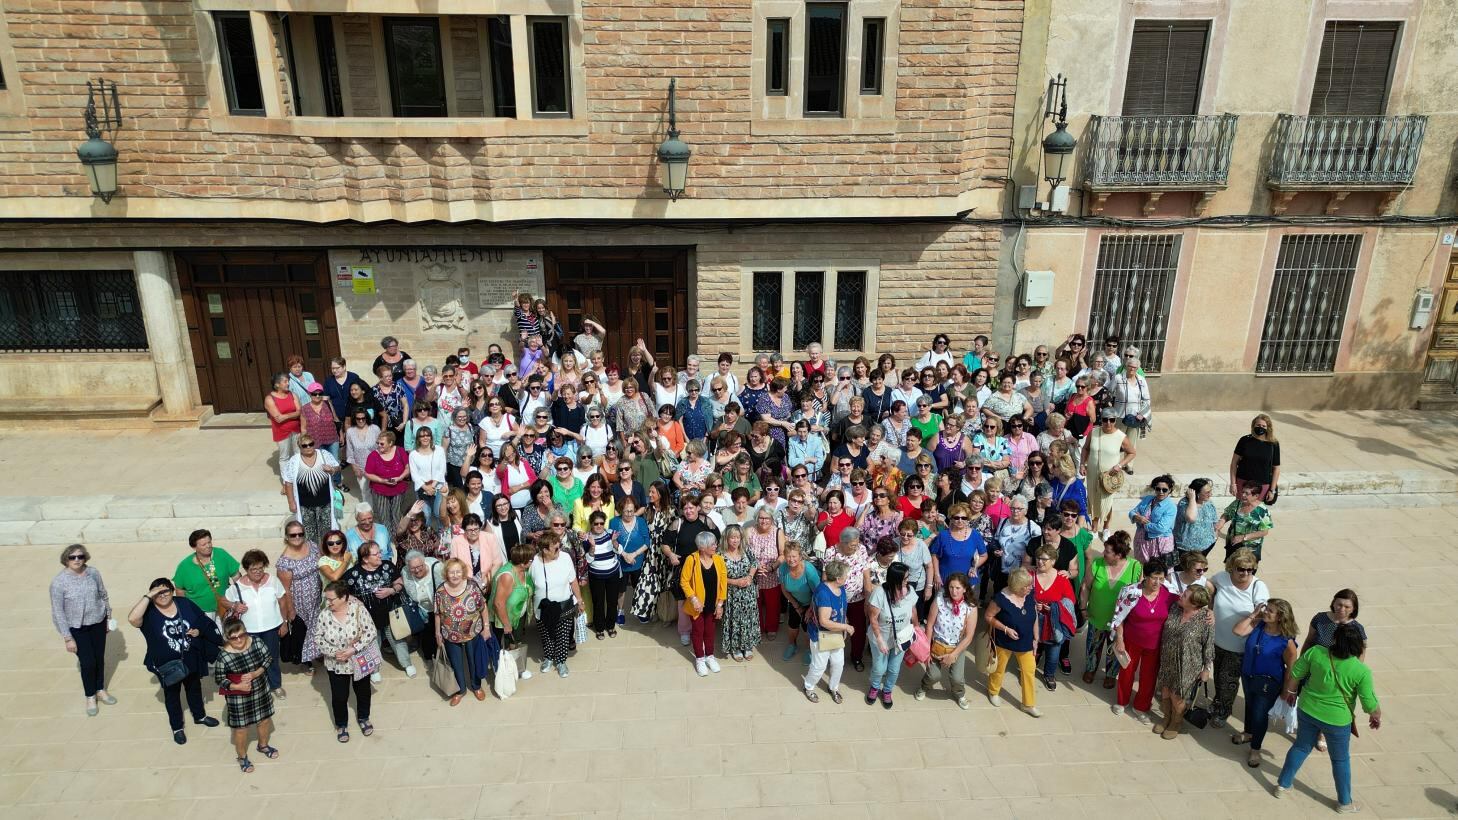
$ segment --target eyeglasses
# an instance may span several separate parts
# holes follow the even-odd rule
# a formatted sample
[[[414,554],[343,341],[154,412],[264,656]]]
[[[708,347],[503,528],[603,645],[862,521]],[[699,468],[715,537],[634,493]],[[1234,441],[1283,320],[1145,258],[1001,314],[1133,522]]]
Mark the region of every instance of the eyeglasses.
[[[315,445],[311,443],[300,443],[300,449],[314,449]]]
[[[1081,348],[1085,347],[1084,342],[1079,341],[1075,341],[1070,344],[1070,348]]]
[[[325,394],[321,391],[316,391],[314,392],[310,392],[310,397],[321,397]]]
[[[325,546],[343,546],[345,542],[341,540],[333,539],[325,541]]]
[[[993,425],[984,425],[981,429],[988,431],[993,431],[997,428]]]
[[[67,557],[66,561],[83,561],[88,560],[86,556],[82,554],[74,554]]]
[[[889,499],[889,495],[884,493],[876,493],[873,498],[880,499]]]
[[[556,465],[555,469],[558,471],[571,471],[571,465]]]
[[[1034,353],[1036,358],[1047,358],[1049,354],[1045,352]]]
[[[1208,566],[1199,566],[1201,567],[1196,567],[1193,571],[1195,575],[1201,575],[1205,574],[1208,570]]]
[[[928,470],[932,469],[932,465],[928,464],[918,464],[917,467],[918,470]]]
[[[866,482],[862,480],[858,481],[853,481],[850,483],[854,486],[865,486]]]
[[[1046,556],[1038,556],[1036,559],[1038,563],[1045,562],[1049,562],[1053,560],[1053,558]]]
[[[567,527],[566,523],[562,522],[553,522],[550,526],[555,529],[562,529]]]
[[[289,540],[301,539],[304,537],[304,533],[301,531],[299,532],[290,532],[286,534],[286,538],[291,539]]]
[[[1078,517],[1078,513],[1074,512],[1063,512],[1059,514],[1062,518],[1069,519],[1075,519]]]
[[[1247,575],[1248,574],[1254,574],[1257,570],[1254,568],[1236,568],[1234,571],[1235,574]]]
[[[792,477],[797,478],[804,478],[808,477],[808,474],[803,472],[797,472],[792,475]]]
[[[1170,488],[1166,486],[1157,486],[1152,489],[1157,493],[1162,494],[1166,494],[1170,492]]]
[[[544,414],[539,414],[535,416],[536,420],[540,421],[549,419],[549,416]]]

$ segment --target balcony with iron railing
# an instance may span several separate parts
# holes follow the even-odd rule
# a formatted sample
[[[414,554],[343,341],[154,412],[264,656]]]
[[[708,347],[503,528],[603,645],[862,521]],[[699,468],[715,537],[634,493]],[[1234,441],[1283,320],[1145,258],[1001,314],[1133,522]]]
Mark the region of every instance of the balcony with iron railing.
[[[1379,191],[1385,193],[1378,210],[1385,212],[1399,193],[1412,185],[1428,119],[1421,115],[1375,116],[1336,115],[1316,116],[1286,114],[1278,117],[1274,138],[1274,150],[1266,185],[1276,192],[1273,208],[1277,214],[1284,212],[1294,196],[1304,191],[1324,191],[1329,193],[1327,212],[1334,212],[1346,197],[1355,191]]]
[[[1098,214],[1111,194],[1122,192],[1141,192],[1144,196],[1143,211],[1147,215],[1152,213],[1160,197],[1168,191],[1196,191],[1195,212],[1201,214],[1214,193],[1226,187],[1238,117],[1233,114],[1172,116],[1158,115],[1109,117],[1095,116],[1091,118],[1087,141],[1085,186],[1093,195],[1091,210]]]

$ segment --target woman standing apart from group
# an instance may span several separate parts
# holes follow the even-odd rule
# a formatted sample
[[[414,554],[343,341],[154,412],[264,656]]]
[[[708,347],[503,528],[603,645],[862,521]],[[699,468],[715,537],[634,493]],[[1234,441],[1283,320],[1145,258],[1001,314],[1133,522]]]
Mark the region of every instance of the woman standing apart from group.
[[[160,684],[174,742],[180,745],[188,742],[184,731],[181,697],[184,690],[194,724],[210,727],[219,726],[219,721],[206,714],[201,688],[201,679],[206,673],[208,658],[216,656],[217,648],[223,644],[221,635],[210,617],[189,600],[175,597],[175,587],[169,579],[159,578],[153,581],[149,590],[132,608],[126,620],[141,631],[147,646],[143,665],[156,676]]]
[[[118,702],[106,691],[104,678],[105,646],[111,612],[107,590],[99,572],[88,565],[90,553],[82,544],[72,544],[61,552],[62,571],[57,574],[50,585],[51,612],[53,623],[62,638],[66,651],[77,656],[86,700],[86,715],[98,715],[98,702],[110,706]]]

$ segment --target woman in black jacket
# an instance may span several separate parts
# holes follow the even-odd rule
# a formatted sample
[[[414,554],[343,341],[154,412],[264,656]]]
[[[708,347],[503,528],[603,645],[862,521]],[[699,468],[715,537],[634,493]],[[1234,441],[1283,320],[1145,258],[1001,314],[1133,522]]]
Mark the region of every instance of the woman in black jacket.
[[[200,685],[209,663],[216,658],[222,638],[212,618],[189,599],[176,597],[174,584],[165,577],[153,581],[147,594],[136,603],[128,614],[128,622],[142,631],[147,647],[143,665],[156,675],[161,686],[174,741],[180,745],[186,743],[180,695],[185,692],[194,723],[209,727],[220,725],[218,720],[206,714]]]

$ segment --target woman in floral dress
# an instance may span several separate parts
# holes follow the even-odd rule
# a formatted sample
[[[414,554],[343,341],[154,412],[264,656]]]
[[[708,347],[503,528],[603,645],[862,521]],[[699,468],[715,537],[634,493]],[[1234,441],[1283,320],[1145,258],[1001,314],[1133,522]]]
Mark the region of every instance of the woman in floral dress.
[[[641,581],[635,589],[632,610],[640,622],[645,624],[651,621],[656,611],[659,598],[669,586],[668,574],[671,569],[662,552],[665,535],[674,522],[676,516],[669,505],[669,493],[666,483],[661,480],[649,485],[646,491],[648,502],[645,513],[649,527],[649,548],[645,555],[645,561]]]
[[[721,548],[728,576],[728,593],[722,621],[722,648],[735,661],[751,660],[760,640],[760,630],[755,579],[756,562],[744,549],[742,529],[735,524],[725,528],[721,541]]]
[[[755,526],[745,534],[749,554],[756,565],[755,584],[757,590],[760,627],[766,641],[773,641],[776,636],[780,617],[781,591],[777,570],[783,559],[784,533],[774,524],[772,511],[767,507],[761,507],[757,513]]]
[[[281,661],[301,664],[312,668],[312,663],[320,654],[316,644],[316,628],[320,610],[321,580],[319,569],[320,549],[314,541],[287,543],[276,564],[278,579],[292,596],[296,617],[304,622],[305,628],[301,643],[296,643],[293,635],[285,636],[281,654]]]

